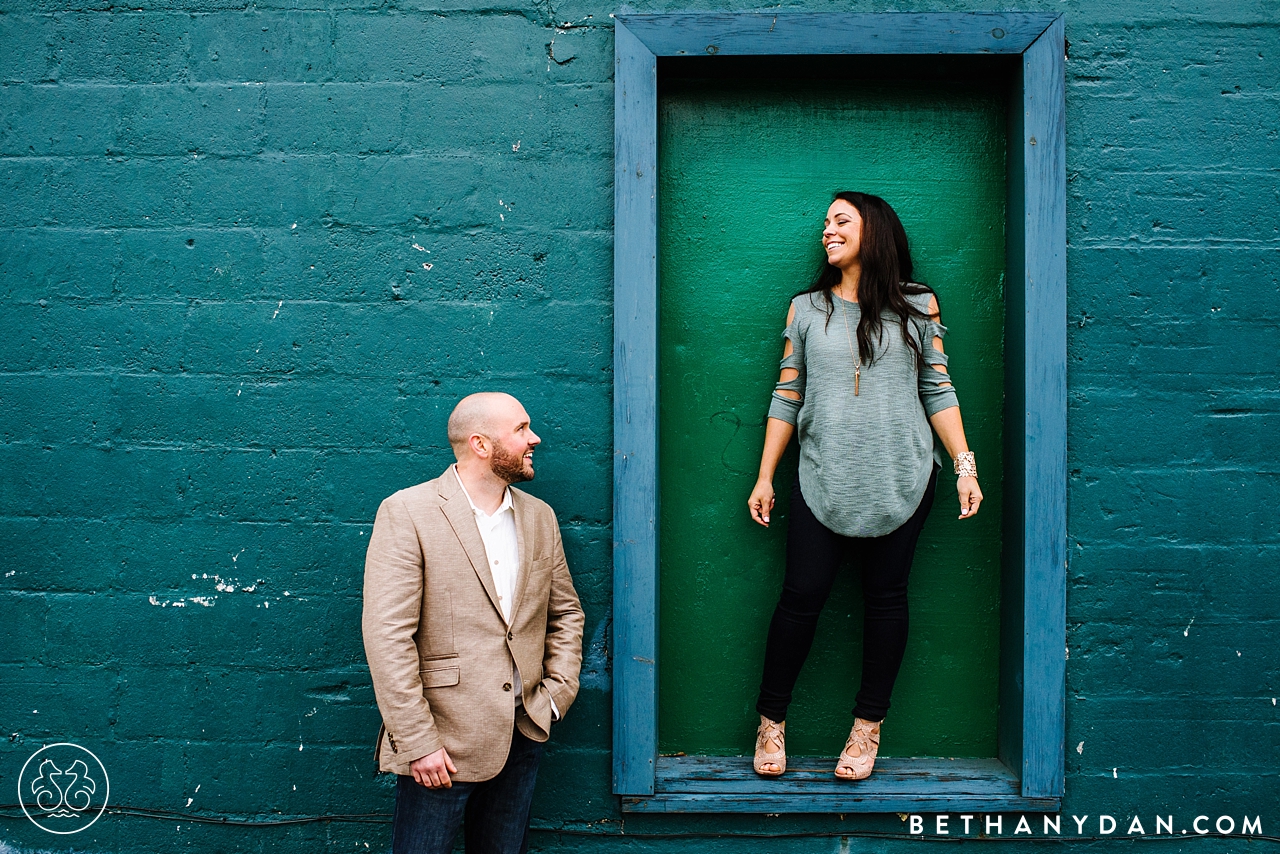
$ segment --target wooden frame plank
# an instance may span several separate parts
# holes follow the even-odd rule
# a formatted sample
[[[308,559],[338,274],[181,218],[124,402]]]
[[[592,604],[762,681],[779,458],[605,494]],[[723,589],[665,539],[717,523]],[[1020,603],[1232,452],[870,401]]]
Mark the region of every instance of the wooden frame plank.
[[[1023,534],[1024,620],[1022,749],[1021,774],[1023,794],[1061,798],[1064,786],[1066,519],[1066,260],[1064,22],[1060,17],[1023,55],[1022,79],[1023,135],[1021,142],[1023,163],[1024,331],[1024,505]]]
[[[854,786],[833,776],[834,758],[794,757],[789,760],[787,774],[783,780],[762,778],[753,771],[750,757],[693,757],[659,757],[657,771],[663,793],[693,794],[698,793],[762,796],[778,792],[781,783],[803,783],[806,795],[896,796],[914,790],[923,791],[940,781],[951,783],[953,793],[977,796],[1006,796],[1019,794],[1019,779],[1005,764],[996,759],[957,759],[887,757],[879,759],[874,776]]]
[[[1054,798],[1034,799],[1015,797],[989,797],[948,794],[907,794],[883,797],[848,795],[809,795],[798,792],[788,795],[762,796],[727,796],[723,794],[660,794],[647,798],[623,796],[622,811],[630,813],[736,813],[761,814],[932,813],[1058,812],[1060,801]]]
[[[615,227],[614,712],[614,792],[623,796],[623,810],[641,812],[828,812],[1057,810],[1064,787],[1066,454],[1064,26],[1062,16],[1048,13],[925,13],[817,14],[780,12],[671,15],[619,15],[615,24]],[[883,759],[873,779],[843,792],[799,762],[786,778],[761,785],[743,758],[657,757],[658,519],[657,306],[657,56],[872,54],[998,54],[1022,55],[1010,102],[1007,313],[1008,389],[1006,472],[1011,504],[1008,533],[1002,619],[1000,762]]]
[[[663,757],[658,759],[656,793],[653,797],[624,797],[624,810],[636,812],[786,812],[797,813],[925,811],[1047,811],[1057,805],[1053,799],[1020,797],[1018,776],[998,759],[882,758],[872,778],[855,785],[835,779],[831,771],[835,761],[793,757],[784,780],[763,779],[753,772],[750,757]]]
[[[657,59],[620,21],[615,24],[615,55],[614,414],[614,636],[613,641],[614,791],[632,794],[653,794],[657,748],[657,679],[658,599],[656,562],[658,506],[657,337]]]
[[[656,56],[736,55],[935,54],[1021,54],[1057,17],[1051,13],[816,13],[714,13],[675,15],[623,15],[627,28]]]
[[[1025,281],[1025,229],[1012,224],[1025,223],[1025,146],[1010,142],[1025,139],[1025,109],[1014,108],[1023,105],[1023,69],[1021,63],[1012,71],[1008,95],[1009,112],[1006,135],[1006,184],[1008,196],[1006,207],[1006,282],[1010,284],[1005,290],[1005,368],[1003,545],[1001,560],[1001,630],[999,700],[997,730],[998,756],[1011,768],[1022,768],[1023,674],[1025,647],[1025,538],[1009,533],[1025,531],[1025,444],[1026,304],[1024,288],[1012,287],[1012,283]]]

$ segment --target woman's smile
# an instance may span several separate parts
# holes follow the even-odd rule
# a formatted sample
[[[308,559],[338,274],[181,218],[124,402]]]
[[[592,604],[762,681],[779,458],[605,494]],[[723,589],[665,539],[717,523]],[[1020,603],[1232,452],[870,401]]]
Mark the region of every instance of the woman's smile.
[[[843,268],[859,259],[862,225],[862,219],[856,207],[842,199],[838,199],[829,207],[824,224],[822,240],[829,264]]]

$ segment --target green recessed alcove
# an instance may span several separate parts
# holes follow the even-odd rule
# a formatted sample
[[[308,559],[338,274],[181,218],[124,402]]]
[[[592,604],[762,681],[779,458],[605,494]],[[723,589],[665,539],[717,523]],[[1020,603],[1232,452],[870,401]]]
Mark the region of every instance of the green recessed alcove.
[[[782,579],[789,499],[795,468],[794,444],[774,482],[780,502],[769,531],[750,522],[744,504],[755,480],[788,299],[809,282],[821,258],[818,234],[833,190],[848,189],[880,194],[898,210],[912,241],[918,279],[936,288],[950,332],[946,342],[972,448],[977,452],[986,500],[979,518],[959,522],[952,475],[944,471],[912,572],[911,641],[884,730],[882,753],[888,756],[993,757],[997,755],[1004,376],[1007,72],[999,59],[857,58],[786,59],[661,60],[658,111],[659,191],[659,389],[660,531],[659,752],[730,756],[750,753],[757,717],[754,708],[767,627]],[[847,733],[861,664],[861,606],[856,567],[848,564],[831,596],[787,721],[791,755],[836,756]]]

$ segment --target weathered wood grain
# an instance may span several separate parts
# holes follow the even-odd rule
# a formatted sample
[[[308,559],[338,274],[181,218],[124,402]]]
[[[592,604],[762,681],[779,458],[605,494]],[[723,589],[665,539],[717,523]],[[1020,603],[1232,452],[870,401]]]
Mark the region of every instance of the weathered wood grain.
[[[1023,58],[1023,181],[1025,205],[1022,242],[1025,248],[1024,317],[1025,462],[1023,539],[1024,559],[1024,616],[1022,793],[1028,796],[1061,797],[1064,780],[1066,547],[1066,207],[1064,59],[1064,25],[1060,18],[1028,49]]]
[[[871,778],[854,784],[836,779],[833,773],[835,758],[800,757],[789,760],[786,775],[780,779],[763,778],[753,772],[750,757],[722,757],[659,757],[657,769],[658,787],[663,794],[688,793],[728,793],[747,795],[765,795],[778,793],[780,786],[803,789],[806,794],[848,795],[854,785],[861,795],[899,794],[906,791],[920,791],[920,787],[946,784],[954,793],[1007,796],[1018,794],[1018,778],[1012,771],[995,759],[955,759],[886,757],[879,760]]]
[[[767,779],[754,774],[748,757],[661,757],[657,767],[657,794],[650,798],[623,797],[623,809],[629,812],[768,813],[911,812],[971,810],[975,812],[1055,810],[1056,800],[1021,797],[1017,776],[996,759],[883,758],[869,779],[855,783],[836,780],[831,772],[835,761],[804,758],[790,763],[785,778]]]
[[[652,794],[657,743],[657,386],[657,278],[656,255],[657,213],[657,84],[656,57],[620,23],[615,30],[616,71],[615,104],[614,378],[614,693],[614,793]]]
[[[624,15],[617,18],[657,56],[716,55],[932,54],[1020,54],[1056,19],[1052,13],[839,13],[835,14],[781,13],[712,13],[681,15]]]

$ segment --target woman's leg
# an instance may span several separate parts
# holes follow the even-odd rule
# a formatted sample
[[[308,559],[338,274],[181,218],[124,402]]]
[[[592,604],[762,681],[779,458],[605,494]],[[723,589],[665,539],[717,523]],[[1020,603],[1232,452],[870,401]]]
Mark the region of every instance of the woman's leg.
[[[782,592],[771,621],[767,640],[762,680],[757,706],[758,712],[773,721],[784,722],[797,678],[811,648],[819,615],[831,590],[847,540],[829,530],[819,522],[805,503],[797,480],[793,487],[787,543],[787,563]]]
[[[936,466],[917,510],[900,528],[884,536],[858,540],[854,550],[861,574],[864,599],[864,649],[861,682],[853,712],[855,717],[872,722],[882,721],[889,708],[892,689],[900,668],[907,642],[909,617],[907,593],[909,573],[920,533],[933,502],[938,472]]]

